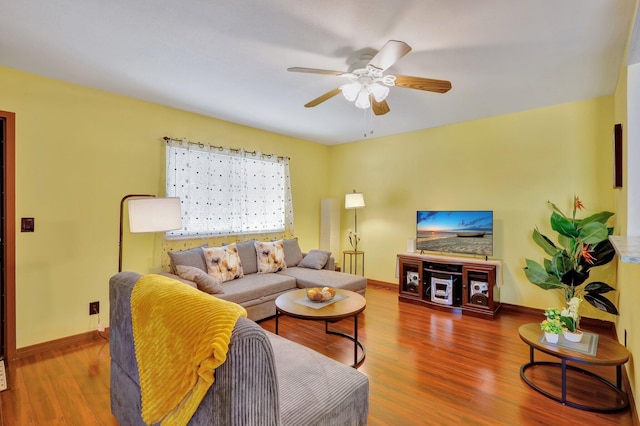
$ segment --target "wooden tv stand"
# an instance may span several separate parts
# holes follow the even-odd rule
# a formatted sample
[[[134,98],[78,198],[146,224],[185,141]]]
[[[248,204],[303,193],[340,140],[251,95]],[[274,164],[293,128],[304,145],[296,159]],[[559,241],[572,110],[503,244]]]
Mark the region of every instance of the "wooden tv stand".
[[[502,261],[493,259],[479,259],[429,254],[407,253],[397,255],[399,284],[399,301],[423,305],[433,309],[458,312],[469,315],[490,319],[494,319],[500,307],[500,292]]]

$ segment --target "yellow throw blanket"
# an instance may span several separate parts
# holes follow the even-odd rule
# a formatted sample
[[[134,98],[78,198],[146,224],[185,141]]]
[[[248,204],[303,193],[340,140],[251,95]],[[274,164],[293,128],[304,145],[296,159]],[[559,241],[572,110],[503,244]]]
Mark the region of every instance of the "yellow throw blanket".
[[[152,274],[141,277],[135,285],[131,295],[132,327],[141,386],[142,418],[148,425],[161,421],[163,425],[185,425],[192,417],[214,380],[214,370],[225,361],[232,331],[238,318],[247,315],[245,309],[234,303],[219,299],[167,277]]]

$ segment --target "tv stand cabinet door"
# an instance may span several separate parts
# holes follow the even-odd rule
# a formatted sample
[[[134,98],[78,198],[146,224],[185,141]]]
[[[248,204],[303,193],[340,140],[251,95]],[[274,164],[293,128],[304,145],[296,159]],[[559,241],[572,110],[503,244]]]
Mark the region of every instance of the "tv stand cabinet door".
[[[499,300],[496,299],[497,293],[495,290],[496,284],[496,267],[492,265],[482,266],[484,265],[465,265],[463,269],[463,309],[471,311],[493,315],[499,306]]]
[[[423,271],[422,262],[419,260],[400,257],[399,258],[399,295],[405,297],[417,299],[420,299],[423,292]]]

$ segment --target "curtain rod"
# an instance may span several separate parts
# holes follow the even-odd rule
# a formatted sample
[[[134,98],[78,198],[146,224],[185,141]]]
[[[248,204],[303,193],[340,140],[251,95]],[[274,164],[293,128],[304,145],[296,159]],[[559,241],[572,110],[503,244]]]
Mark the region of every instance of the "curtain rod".
[[[192,145],[197,145],[201,148],[207,147],[217,149],[221,151],[224,150],[224,146],[218,146],[207,143],[189,141],[188,139],[178,139],[165,136],[163,139],[166,143],[174,141],[172,142],[186,143]],[[230,151],[237,153],[241,151],[241,148],[229,148]],[[290,157],[282,156],[277,156],[278,159],[286,160],[290,160]],[[244,151],[249,154],[256,155],[258,151],[248,151]],[[276,154],[261,154],[269,158],[270,158]]]

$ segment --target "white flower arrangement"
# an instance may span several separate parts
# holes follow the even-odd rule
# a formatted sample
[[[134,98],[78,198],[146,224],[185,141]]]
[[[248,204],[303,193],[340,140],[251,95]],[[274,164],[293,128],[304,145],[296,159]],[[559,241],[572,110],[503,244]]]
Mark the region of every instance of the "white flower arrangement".
[[[574,332],[578,329],[580,320],[579,309],[581,303],[583,299],[578,297],[572,297],[568,303],[568,306],[562,309],[560,313],[560,320],[565,328],[570,332]]]

